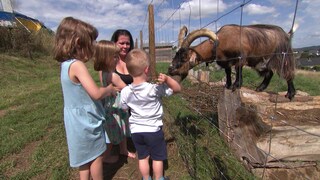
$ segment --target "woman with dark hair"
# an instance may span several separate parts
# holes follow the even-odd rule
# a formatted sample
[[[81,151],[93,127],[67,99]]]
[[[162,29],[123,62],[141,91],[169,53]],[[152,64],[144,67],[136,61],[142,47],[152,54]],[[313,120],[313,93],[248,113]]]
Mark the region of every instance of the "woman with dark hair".
[[[117,29],[113,34],[111,38],[111,42],[112,41],[120,48],[118,61],[117,62],[116,67],[114,72],[119,75],[123,82],[127,85],[132,83],[134,79],[130,76],[128,71],[126,67],[125,59],[129,51],[131,51],[134,47],[134,42],[131,34],[128,30],[124,29]],[[130,137],[131,135],[128,122],[129,114],[126,114],[128,115],[123,118],[122,117],[119,123],[120,127],[123,131],[124,138],[123,139],[120,143],[119,145],[120,149],[120,155],[124,155],[130,157],[130,158],[134,158],[136,157],[135,153],[129,152],[127,146],[127,138],[125,137]]]
[[[126,67],[125,59],[129,51],[130,51],[134,48],[134,44],[133,39],[131,34],[128,30],[124,29],[119,29],[115,31],[112,36],[111,41],[115,42],[116,44],[120,49],[119,56],[119,60],[116,66],[116,70],[115,71],[127,85],[132,83],[133,80],[131,76],[130,76]]]

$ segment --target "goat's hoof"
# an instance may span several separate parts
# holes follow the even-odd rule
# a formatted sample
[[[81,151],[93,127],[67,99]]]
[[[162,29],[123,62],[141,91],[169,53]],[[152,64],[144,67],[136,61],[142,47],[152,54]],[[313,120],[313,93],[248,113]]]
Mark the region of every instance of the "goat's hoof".
[[[292,101],[295,95],[296,94],[292,94],[288,93],[284,96],[287,98],[291,101]]]
[[[227,89],[231,89],[231,85],[227,85],[226,83],[225,88]]]
[[[258,92],[262,92],[264,89],[257,87],[259,88],[256,88],[257,93]]]
[[[232,89],[232,91],[236,91],[234,90],[239,89],[241,88],[237,86],[233,86]]]

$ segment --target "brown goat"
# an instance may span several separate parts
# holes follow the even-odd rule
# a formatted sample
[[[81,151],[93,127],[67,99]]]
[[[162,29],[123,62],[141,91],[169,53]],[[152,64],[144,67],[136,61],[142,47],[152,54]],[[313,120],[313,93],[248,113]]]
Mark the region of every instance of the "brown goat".
[[[257,25],[242,26],[234,25],[224,25],[216,34],[206,29],[202,29],[191,32],[184,40],[181,44],[181,47],[173,59],[168,71],[170,75],[179,75],[182,79],[186,77],[188,70],[203,62],[211,62],[216,61],[218,65],[225,69],[226,75],[226,88],[235,90],[236,88],[240,88],[242,84],[242,67],[246,65],[256,70],[260,76],[264,76],[264,80],[262,82],[256,89],[258,91],[262,91],[267,88],[273,75],[273,71],[276,71],[279,75],[287,81],[288,90],[286,95],[291,101],[295,94],[295,90],[293,82],[295,69],[295,62],[291,46],[292,31],[288,33],[284,32],[279,26],[259,24]],[[194,47],[190,47],[190,44],[199,37],[209,37],[210,39],[205,41]],[[236,78],[233,84],[231,86],[231,67],[235,65],[236,74]]]

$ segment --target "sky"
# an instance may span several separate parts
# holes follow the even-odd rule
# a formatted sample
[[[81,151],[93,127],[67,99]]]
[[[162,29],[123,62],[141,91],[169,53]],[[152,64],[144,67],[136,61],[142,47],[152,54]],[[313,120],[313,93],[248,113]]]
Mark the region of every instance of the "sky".
[[[272,24],[282,27],[284,31],[288,32],[294,23],[299,25],[292,40],[292,47],[297,48],[311,46],[320,45],[320,0],[299,0],[296,10],[296,0],[88,0],[12,0],[14,10],[31,17],[39,20],[46,26],[54,31],[56,30],[59,24],[64,17],[71,16],[89,23],[96,27],[99,32],[98,40],[105,39],[110,40],[113,32],[117,29],[128,29],[132,34],[134,39],[140,43],[140,32],[142,32],[144,43],[148,43],[148,17],[148,5],[152,4],[154,15],[154,23],[156,44],[162,42],[176,44],[180,27],[186,25],[190,31],[202,28],[208,28],[215,32],[222,26],[228,24],[248,25],[251,24]],[[243,8],[241,8],[241,4],[245,4]]]

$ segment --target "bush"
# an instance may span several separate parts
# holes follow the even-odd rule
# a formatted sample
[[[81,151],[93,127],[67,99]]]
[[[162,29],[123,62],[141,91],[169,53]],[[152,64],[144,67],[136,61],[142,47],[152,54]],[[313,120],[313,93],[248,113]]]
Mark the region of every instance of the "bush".
[[[53,44],[53,39],[54,37],[52,31],[43,28],[37,32],[30,32],[21,26],[16,27],[0,27],[0,34],[1,32],[0,41],[0,50],[7,53],[12,54],[18,55],[24,57],[28,57],[32,59],[35,57],[38,57],[42,55],[48,55],[52,52]]]
[[[315,65],[313,68],[314,70],[319,72],[320,70],[320,65]]]
[[[1,33],[0,40],[0,48],[1,52],[5,52],[12,48],[11,32],[11,28],[1,27],[0,28],[0,35]]]

